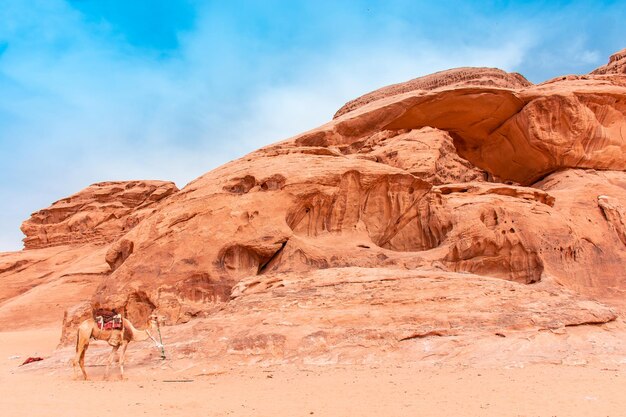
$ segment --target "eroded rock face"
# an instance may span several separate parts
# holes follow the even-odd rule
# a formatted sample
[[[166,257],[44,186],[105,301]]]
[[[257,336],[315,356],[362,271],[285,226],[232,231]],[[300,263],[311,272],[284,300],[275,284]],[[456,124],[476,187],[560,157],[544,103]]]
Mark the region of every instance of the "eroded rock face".
[[[464,271],[489,276],[494,276],[528,284],[537,282],[541,279],[544,267],[543,257],[540,253],[543,243],[553,233],[563,232],[567,230],[567,223],[550,218],[552,197],[545,193],[512,186],[467,183],[463,185],[448,185],[436,187],[435,191],[441,194],[432,206],[437,207],[437,215],[445,218],[452,230],[448,235],[447,253],[443,260],[450,269],[456,271]],[[544,224],[543,230],[535,230],[535,224]]]
[[[339,117],[371,102],[393,96],[414,91],[429,91],[444,88],[475,86],[486,87],[499,87],[516,89],[530,86],[532,83],[525,79],[521,74],[515,73],[508,73],[496,68],[457,68],[444,71],[418,78],[405,82],[388,86],[362,96],[347,103],[335,113],[334,118]]]
[[[626,88],[619,75],[567,76],[534,86],[518,75],[495,70],[466,68],[445,72],[379,90],[347,104],[330,123],[232,161],[196,179],[178,192],[170,183],[124,186],[117,183],[87,189],[26,221],[27,247],[49,246],[61,242],[99,244],[97,289],[92,292],[90,306],[115,307],[139,324],[154,310],[165,316],[169,324],[185,325],[177,337],[183,347],[185,334],[211,333],[210,341],[198,344],[196,354],[206,349],[224,355],[318,361],[323,356],[364,356],[368,349],[402,353],[406,343],[430,337],[472,339],[472,334],[500,334],[514,331],[561,330],[568,326],[601,325],[615,320],[616,312],[601,301],[623,310],[626,292],[624,208],[626,204]],[[0,277],[17,277],[30,260],[12,257],[11,262],[0,259]],[[88,308],[83,305],[67,311],[65,339]],[[359,354],[346,353],[356,346],[367,347]],[[59,254],[54,253],[46,263],[49,269]],[[94,217],[104,207],[107,218]]]
[[[626,173],[611,171],[568,170],[552,174],[535,185],[555,197],[554,207],[557,214],[569,221],[570,229],[566,235],[556,233],[547,243],[553,247],[553,251],[544,251],[544,255],[550,254],[553,261],[546,265],[550,275],[557,281],[582,294],[605,300],[618,300],[624,297],[626,288],[623,265],[626,261],[626,252],[620,238],[619,219],[620,208],[626,201]],[[602,200],[606,201],[606,211],[600,205]],[[608,206],[612,201],[613,207]]]
[[[427,270],[397,270],[386,268],[351,268],[312,270],[307,274],[273,273],[241,280],[230,301],[222,310],[165,333],[175,352],[214,361],[233,360],[240,364],[253,363],[273,364],[290,363],[325,365],[343,363],[388,363],[392,358],[423,363],[454,361],[454,357],[477,351],[469,346],[483,340],[493,346],[501,345],[505,360],[523,361],[526,349],[533,345],[523,338],[534,338],[538,333],[559,334],[568,339],[568,330],[575,326],[599,326],[616,320],[616,312],[597,302],[585,301],[566,291],[532,285],[528,285],[476,275]],[[556,354],[542,349],[533,355],[536,362],[541,355],[557,361],[572,353],[565,348]],[[493,360],[492,353],[478,361]],[[559,343],[558,336],[553,336],[551,343]],[[200,340],[196,335],[209,335]]]
[[[120,239],[110,246],[106,254],[105,260],[109,265],[112,271],[118,268],[132,253],[134,249],[134,243],[127,239]]]
[[[623,275],[610,268],[589,279],[590,272],[599,261],[621,259],[621,248],[596,242],[600,249],[592,252],[586,240],[574,231],[586,226],[582,218],[569,215],[569,205],[558,204],[551,188],[514,186],[514,182],[529,185],[537,179],[568,167],[625,168],[621,137],[624,91],[606,79],[566,78],[533,87],[515,75],[463,69],[409,82],[407,86],[381,90],[321,128],[262,149],[200,177],[169,199],[159,211],[124,236],[134,243],[133,255],[127,258],[100,287],[93,302],[127,309],[140,297],[144,307],[136,309],[142,322],[151,306],[165,313],[171,322],[185,322],[226,301],[240,280],[277,272],[302,274],[319,269],[351,266],[417,269],[432,266],[524,283],[559,282],[584,293],[611,298],[625,288]],[[577,201],[594,186],[583,175],[581,195],[567,197]],[[613,294],[597,290],[612,282]]]
[[[21,230],[25,234],[24,245],[26,249],[32,249],[63,245],[91,243],[110,243],[131,229],[145,217],[154,208],[154,204],[178,191],[174,183],[159,181],[127,181],[125,182],[105,182],[94,184],[71,196],[55,202],[49,207],[32,214],[30,218],[22,223]]]
[[[421,222],[421,202],[430,189],[431,185],[399,169],[367,160],[342,156],[316,155],[298,152],[292,147],[291,152],[280,155],[260,153],[243,164],[233,164],[203,176],[166,202],[166,210],[143,222],[124,237],[134,242],[134,251],[99,290],[97,302],[111,303],[123,309],[132,295],[142,290],[154,306],[167,310],[173,321],[185,321],[200,313],[208,303],[226,301],[230,295],[230,288],[244,277],[279,270],[302,271],[341,264],[351,264],[346,258],[346,251],[336,242],[356,240],[389,251],[421,250],[433,246],[438,241]],[[180,282],[194,276],[205,276],[207,294],[200,299],[194,292],[182,291]],[[377,258],[371,259],[367,252],[358,257],[362,262],[377,263]],[[351,243],[353,250],[362,249]]]
[[[623,256],[623,247],[576,232],[587,227],[588,217],[571,216],[570,208],[594,190],[604,190],[621,199],[625,190],[620,185],[626,174],[613,172],[614,183],[596,188],[597,176],[581,171],[562,171],[533,188],[484,181],[432,185],[398,168],[363,158],[360,153],[319,155],[298,152],[299,146],[283,145],[289,151],[278,155],[275,149],[258,152],[200,178],[168,201],[162,213],[145,220],[125,237],[135,242],[135,251],[98,290],[96,302],[127,309],[131,299],[141,292],[146,304],[166,314],[171,322],[184,322],[204,314],[229,299],[236,284],[245,278],[280,272],[300,275],[319,269],[350,266],[418,269],[435,265],[450,271],[464,272],[530,284],[539,282],[560,283],[586,294],[616,300],[626,287],[623,272],[611,267],[598,270],[593,266],[609,261],[619,265]],[[568,196],[572,203],[557,204],[561,190],[553,187],[553,180],[571,172],[578,177],[579,192]],[[267,170],[267,166],[280,167],[281,188],[260,187],[256,179],[278,175]],[[590,208],[598,223],[603,215],[597,211],[596,195]],[[231,187],[246,178],[250,188]],[[458,175],[471,175],[477,170],[469,169]],[[136,318],[142,321],[150,308],[144,308],[145,314]],[[613,226],[602,220],[606,230]],[[201,282],[190,277],[204,277]]]
[[[434,185],[446,184],[455,182],[486,181],[490,174],[477,168],[457,154],[452,138],[448,132],[426,127],[421,129],[411,130],[385,130],[349,145],[338,147],[343,154],[372,160],[402,169],[417,177]]]
[[[452,136],[459,155],[500,180],[530,185],[552,172],[566,168],[584,168],[610,170],[622,170],[626,164],[626,140],[622,131],[626,118],[626,85],[622,76],[614,75],[590,75],[579,77],[561,77],[539,85],[510,87],[443,86],[433,90],[412,90],[399,94],[386,94],[384,88],[377,93],[379,98],[341,115],[332,122],[297,138],[300,144],[310,146],[337,146],[350,144],[383,130],[420,129],[427,126],[446,131]],[[435,75],[445,79],[445,72]]]
[[[621,241],[626,245],[626,211],[620,203],[618,199],[604,195],[598,195],[598,204],[602,211],[609,225],[615,232]]]
[[[626,74],[626,48],[616,53],[611,56],[607,65],[598,68],[590,73],[596,75],[613,74]]]
[[[75,304],[90,300],[97,288],[110,272],[105,260],[106,247],[94,244],[71,246],[58,246],[7,253],[0,253],[0,327],[6,331],[45,326],[57,326],[69,310],[68,325],[76,325],[78,318],[73,316],[80,310],[72,308]],[[76,332],[71,332],[70,336],[74,337]],[[68,331],[64,326],[64,335]]]

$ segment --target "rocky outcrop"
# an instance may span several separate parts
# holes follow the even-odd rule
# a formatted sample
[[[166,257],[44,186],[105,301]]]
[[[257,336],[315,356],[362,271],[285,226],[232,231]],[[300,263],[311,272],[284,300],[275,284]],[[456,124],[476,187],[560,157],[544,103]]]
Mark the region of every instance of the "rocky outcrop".
[[[132,253],[134,249],[134,245],[132,241],[125,239],[120,239],[110,246],[106,254],[105,260],[109,265],[112,271],[118,268]]]
[[[178,190],[173,183],[158,181],[128,181],[124,182],[107,182],[95,184],[71,196],[54,203],[48,208],[38,211],[22,224],[26,251],[0,254],[0,328],[13,329],[56,323],[67,314],[63,341],[75,334],[73,330],[83,316],[78,316],[79,309],[72,308],[76,303],[91,299],[98,286],[107,281],[110,271],[120,266],[133,251],[133,242],[125,239],[117,240],[155,210],[158,204]]]
[[[622,242],[626,245],[626,211],[617,199],[606,195],[598,195],[598,205],[601,209],[608,223]]]
[[[417,177],[434,185],[444,184],[453,182],[486,181],[490,174],[477,168],[457,154],[452,137],[447,132],[427,127],[421,129],[404,131],[386,130],[370,136],[363,140],[339,148],[343,154],[371,160],[402,169]]]
[[[595,184],[593,177],[581,176],[581,195],[567,196],[572,205],[557,203],[561,190],[550,185],[571,167],[625,169],[622,138],[624,89],[604,80],[558,79],[534,87],[519,77],[500,72],[464,69],[441,73],[372,94],[325,126],[260,150],[205,174],[163,203],[157,212],[123,236],[133,244],[132,257],[113,247],[109,253],[112,275],[98,290],[92,302],[137,312],[142,322],[151,307],[163,312],[172,323],[186,322],[227,301],[240,280],[275,273],[306,273],[320,269],[355,266],[412,269],[436,266],[445,270],[489,276],[526,284],[558,282],[583,293],[614,300],[626,287],[623,274],[610,267],[588,278],[596,263],[622,259],[622,248],[577,232],[586,222],[569,211]],[[611,282],[612,291],[597,290]],[[549,179],[529,188],[539,178]],[[614,188],[609,195],[622,195]]]
[[[523,344],[540,333],[560,333],[566,339],[568,329],[574,326],[600,326],[616,320],[615,312],[600,303],[582,300],[567,291],[545,288],[475,275],[429,270],[397,270],[385,268],[330,268],[299,275],[288,273],[273,273],[241,280],[225,307],[165,335],[175,350],[193,357],[201,356],[210,361],[234,361],[240,364],[256,363],[269,364],[289,363],[324,365],[361,362],[386,363],[394,358],[405,361],[427,363],[452,360],[470,345],[481,339],[493,346],[506,341],[512,344]],[[505,355],[508,361],[521,361],[524,354],[519,348]],[[561,358],[545,351],[553,362]],[[211,335],[199,340],[197,335]],[[490,353],[483,361],[493,359]]]
[[[619,223],[612,223],[603,209],[599,206],[602,196],[609,196],[608,201],[614,204],[626,202],[626,172],[581,170],[566,170],[552,174],[534,186],[554,196],[554,215],[567,220],[569,226],[567,231],[556,232],[548,238],[546,247],[542,252],[542,256],[549,256],[551,261],[546,264],[547,273],[557,281],[581,294],[608,301],[623,298],[626,287],[626,279],[623,266],[626,261],[626,252],[619,235]]]
[[[381,99],[415,91],[428,91],[445,88],[476,86],[481,87],[498,87],[516,89],[527,87],[533,84],[518,73],[508,73],[496,68],[457,68],[428,75],[405,82],[388,86],[364,95],[347,103],[338,110],[334,116],[336,118],[341,116],[367,104]]]
[[[470,272],[483,275],[499,277],[528,284],[541,280],[544,267],[544,257],[540,254],[545,241],[551,233],[564,233],[568,226],[565,222],[551,219],[551,206],[554,202],[554,198],[542,191],[504,185],[467,183],[462,185],[455,184],[436,187],[434,191],[440,195],[430,205],[436,208],[436,215],[446,219],[438,221],[452,225],[447,240],[447,253],[442,261],[452,270]],[[535,224],[543,224],[543,230],[536,230]]]
[[[9,331],[42,326],[47,327],[59,325],[67,309],[70,309],[72,325],[78,324],[73,314],[77,311],[72,306],[90,299],[102,281],[107,279],[109,268],[105,261],[106,247],[93,244],[72,246],[58,246],[7,253],[0,253],[0,327],[5,331]]]
[[[98,243],[110,243],[131,229],[150,213],[156,203],[178,191],[174,183],[159,181],[127,181],[125,182],[103,182],[94,184],[71,196],[55,202],[49,207],[32,214],[20,227],[25,236],[24,245],[26,249],[32,249],[71,244]]]
[[[371,161],[343,156],[317,155],[296,152],[292,147],[292,152],[279,155],[259,153],[247,161],[219,169],[200,178],[166,202],[161,215],[150,216],[124,237],[134,243],[133,254],[120,265],[98,292],[106,302],[125,309],[131,295],[142,290],[153,305],[167,311],[172,321],[186,321],[210,304],[228,299],[232,286],[242,278],[282,270],[302,271],[351,263],[339,242],[357,241],[365,246],[378,247],[387,252],[422,250],[437,244],[439,237],[432,235],[421,222],[421,204],[431,185],[399,169]],[[199,299],[197,295],[183,291],[181,284],[193,277],[205,277],[204,295]],[[361,252],[357,262],[376,264],[369,252]],[[349,246],[358,252],[362,250],[355,242]]]
[[[626,119],[626,87],[603,80],[570,80],[566,79],[519,90],[496,88],[476,88],[472,87],[411,92],[379,100],[343,116],[300,139],[303,144],[317,143],[329,145],[351,143],[373,134],[380,130],[418,129],[428,126],[449,132],[460,156],[503,181],[507,180],[529,185],[552,172],[566,168],[589,168],[620,171],[626,164],[626,141],[621,131]]]
[[[600,326],[615,320],[626,295],[624,206],[626,202],[626,88],[618,74],[561,77],[533,86],[521,76],[497,70],[462,68],[380,89],[347,104],[324,126],[258,150],[203,175],[179,191],[170,183],[99,183],[36,214],[24,224],[27,246],[32,257],[0,261],[0,278],[15,279],[27,268],[34,274],[33,258],[64,243],[73,245],[65,255],[59,250],[40,264],[43,272],[64,256],[63,269],[78,259],[77,244],[89,242],[90,251],[97,247],[97,280],[88,306],[117,308],[138,324],[155,310],[181,331],[171,337],[187,350],[183,335],[212,334],[194,350],[219,352],[215,354],[283,361],[323,361],[322,357],[365,357],[367,351],[398,352],[422,339],[472,340],[472,335],[503,337],[511,332],[564,331],[565,326]],[[70,342],[71,330],[90,307],[80,303],[65,314],[65,340]],[[25,288],[16,284],[7,300]],[[86,276],[84,264],[74,272]]]
[[[596,75],[615,74],[619,74],[626,75],[626,49],[624,49],[612,55],[611,56],[607,65],[598,68],[591,72],[591,74]]]
[[[273,149],[252,154],[242,160],[201,177],[167,201],[160,215],[148,218],[124,237],[134,242],[134,252],[98,290],[97,302],[128,310],[132,299],[141,291],[146,306],[153,306],[166,315],[171,322],[186,322],[227,301],[238,282],[244,279],[282,272],[302,275],[320,269],[354,266],[414,269],[436,266],[450,271],[465,272],[528,284],[540,282],[559,282],[583,293],[615,300],[626,288],[623,273],[613,267],[595,271],[593,266],[611,259],[614,266],[622,261],[623,250],[612,241],[603,241],[578,231],[587,227],[589,215],[599,222],[602,215],[592,207],[586,217],[571,216],[570,204],[558,204],[561,189],[554,184],[555,179],[574,171],[563,171],[532,188],[483,181],[432,185],[401,169],[365,158],[359,153],[316,155],[297,152],[301,148],[294,144],[284,146],[291,151],[279,154]],[[573,205],[596,186],[596,176],[580,171],[580,194],[567,195]],[[620,197],[619,177],[626,180],[626,173],[614,173],[615,185],[609,184],[596,188]],[[279,187],[260,187],[258,178],[284,178]],[[462,177],[476,170],[456,171]],[[243,181],[250,186],[232,188]],[[436,139],[441,132],[432,131]]]

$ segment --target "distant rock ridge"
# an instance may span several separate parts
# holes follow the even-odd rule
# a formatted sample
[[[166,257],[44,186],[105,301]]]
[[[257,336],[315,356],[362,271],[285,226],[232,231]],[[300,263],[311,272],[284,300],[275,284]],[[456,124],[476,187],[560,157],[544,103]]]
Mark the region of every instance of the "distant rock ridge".
[[[146,216],[156,203],[178,191],[174,183],[162,181],[116,181],[96,183],[73,195],[55,202],[49,207],[34,213],[22,224],[21,229],[25,235],[24,244],[26,249],[44,248],[52,246],[91,243],[110,243],[131,229]]]
[[[600,67],[589,73],[595,75],[618,74],[626,75],[626,49],[624,49],[610,56],[608,64]]]

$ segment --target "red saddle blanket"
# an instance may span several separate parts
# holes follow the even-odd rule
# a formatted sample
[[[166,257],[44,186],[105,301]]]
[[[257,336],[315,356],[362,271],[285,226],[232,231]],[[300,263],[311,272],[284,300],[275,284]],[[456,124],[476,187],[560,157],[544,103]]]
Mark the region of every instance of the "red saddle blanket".
[[[104,330],[117,330],[123,328],[122,318],[120,314],[114,316],[109,320],[105,321],[105,318],[101,316],[95,316],[95,320],[99,329]]]

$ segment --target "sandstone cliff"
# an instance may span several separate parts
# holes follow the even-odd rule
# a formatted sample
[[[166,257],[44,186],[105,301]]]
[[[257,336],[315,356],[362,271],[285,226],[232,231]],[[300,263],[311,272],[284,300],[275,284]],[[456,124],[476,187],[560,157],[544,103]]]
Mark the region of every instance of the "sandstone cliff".
[[[128,181],[126,182],[104,182],[91,185],[78,193],[53,203],[50,207],[34,213],[22,224],[21,229],[26,236],[24,243],[25,249],[31,249],[62,245],[92,242],[99,243],[110,243],[131,229],[143,219],[158,201],[178,191],[174,183],[157,181]]]
[[[56,323],[68,307],[90,298],[96,289],[122,259],[130,255],[132,249],[119,238],[130,230],[155,209],[159,202],[178,191],[173,183],[160,181],[98,182],[71,196],[55,202],[48,208],[38,211],[22,224],[21,228],[25,235],[24,243],[26,251],[0,254],[0,280],[3,284],[0,293],[0,321],[3,329],[12,329]]]
[[[479,335],[489,337],[548,330],[561,335],[571,326],[598,325],[617,320],[624,308],[626,248],[626,85],[620,71],[623,56],[618,53],[602,68],[589,75],[560,77],[534,86],[520,75],[487,68],[450,70],[378,90],[345,104],[331,121],[321,127],[258,150],[203,175],[178,191],[169,183],[97,184],[36,214],[23,224],[29,254],[62,244],[94,257],[98,278],[90,284],[91,300],[66,310],[63,341],[71,341],[71,328],[96,305],[120,308],[133,320],[142,321],[155,310],[176,326],[169,335],[188,355],[197,356],[209,345],[214,353],[277,360],[361,360],[371,354],[408,353],[422,338],[439,337],[442,351],[456,343],[464,346]],[[35,270],[35,262],[10,253],[15,262],[0,268],[0,279],[13,284]],[[58,268],[49,262],[42,270],[57,274]],[[200,333],[208,340],[188,345]],[[4,299],[19,300],[17,289]],[[78,263],[69,258],[67,268],[78,268]],[[0,300],[0,321],[7,305]]]

